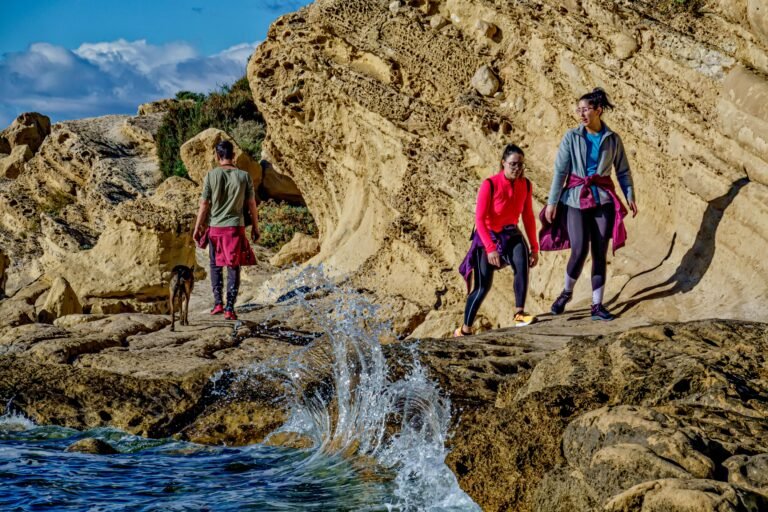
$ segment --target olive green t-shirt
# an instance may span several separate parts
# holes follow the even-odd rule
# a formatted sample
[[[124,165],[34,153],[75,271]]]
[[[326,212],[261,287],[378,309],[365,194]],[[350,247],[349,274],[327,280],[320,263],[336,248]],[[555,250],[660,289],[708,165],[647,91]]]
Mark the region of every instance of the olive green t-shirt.
[[[201,199],[209,201],[211,205],[209,225],[213,227],[223,227],[244,226],[243,210],[247,200],[255,197],[253,184],[250,175],[245,171],[237,169],[226,169],[218,167],[205,174]]]

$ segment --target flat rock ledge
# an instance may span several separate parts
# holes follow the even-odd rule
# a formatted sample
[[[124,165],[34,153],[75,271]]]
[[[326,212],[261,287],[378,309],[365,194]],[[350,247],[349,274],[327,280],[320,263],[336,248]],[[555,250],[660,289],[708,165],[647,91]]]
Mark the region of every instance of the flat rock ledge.
[[[695,503],[698,510],[768,510],[768,383],[765,356],[768,351],[768,324],[715,320],[625,328],[620,322],[612,327],[595,327],[583,319],[546,319],[530,329],[507,329],[459,339],[425,339],[417,341],[421,362],[452,401],[453,423],[447,462],[464,490],[485,510],[555,511],[592,510],[683,511]],[[149,437],[175,437],[201,443],[249,444],[261,441],[285,420],[280,385],[256,372],[247,382],[230,377],[243,367],[280,365],[283,358],[312,343],[320,347],[327,340],[309,324],[291,332],[275,318],[297,319],[265,305],[245,314],[239,323],[200,318],[172,334],[158,315],[125,314],[60,322],[61,326],[34,324],[17,327],[0,337],[0,397],[37,423],[82,428],[111,426]],[[404,374],[413,340],[385,344],[393,380]]]

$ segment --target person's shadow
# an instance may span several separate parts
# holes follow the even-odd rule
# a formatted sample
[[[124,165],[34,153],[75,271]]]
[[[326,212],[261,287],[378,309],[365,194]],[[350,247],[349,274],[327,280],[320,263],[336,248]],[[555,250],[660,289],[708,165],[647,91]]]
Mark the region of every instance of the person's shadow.
[[[674,273],[665,281],[645,288],[633,294],[631,298],[616,305],[621,308],[617,313],[622,314],[644,301],[653,300],[671,296],[680,293],[686,293],[694,289],[699,283],[708,270],[714,257],[717,230],[725,212],[742,188],[750,181],[745,177],[732,183],[727,193],[710,201],[703,215],[701,223],[694,242],[690,249],[686,252]],[[669,251],[663,260],[656,266],[632,276],[619,293],[608,302],[609,305],[617,300],[628,283],[635,278],[659,268],[666,259],[671,255],[676,238],[675,232]],[[669,286],[667,289],[658,290]]]

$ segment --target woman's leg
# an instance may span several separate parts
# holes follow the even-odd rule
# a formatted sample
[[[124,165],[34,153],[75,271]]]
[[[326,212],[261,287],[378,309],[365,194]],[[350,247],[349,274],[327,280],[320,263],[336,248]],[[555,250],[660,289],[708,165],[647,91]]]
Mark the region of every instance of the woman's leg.
[[[526,244],[522,237],[510,243],[511,247],[508,253],[504,255],[504,259],[510,266],[514,273],[514,289],[516,312],[524,311],[529,282],[529,252]]]
[[[474,321],[479,308],[492,285],[493,279],[494,268],[488,261],[485,250],[477,249],[473,257],[473,268],[474,280],[473,289],[467,299],[465,310],[463,331],[468,332]]]
[[[594,213],[589,226],[591,241],[592,271],[592,275],[591,279],[593,294],[593,304],[602,304],[606,279],[607,267],[607,253],[612,232],[615,214],[613,203],[600,206]]]
[[[572,292],[575,283],[582,271],[589,250],[590,238],[589,222],[590,210],[581,210],[577,208],[567,207],[567,226],[571,249],[570,257],[566,267],[565,286],[565,292]]]

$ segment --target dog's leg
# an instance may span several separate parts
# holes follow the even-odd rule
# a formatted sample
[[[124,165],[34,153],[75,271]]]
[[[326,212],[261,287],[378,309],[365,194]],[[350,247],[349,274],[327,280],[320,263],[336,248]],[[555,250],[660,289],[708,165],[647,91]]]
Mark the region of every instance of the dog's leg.
[[[174,299],[173,292],[171,292],[171,294],[169,298],[169,302],[171,319],[171,326],[170,330],[171,332],[175,331],[175,325],[174,304]]]

